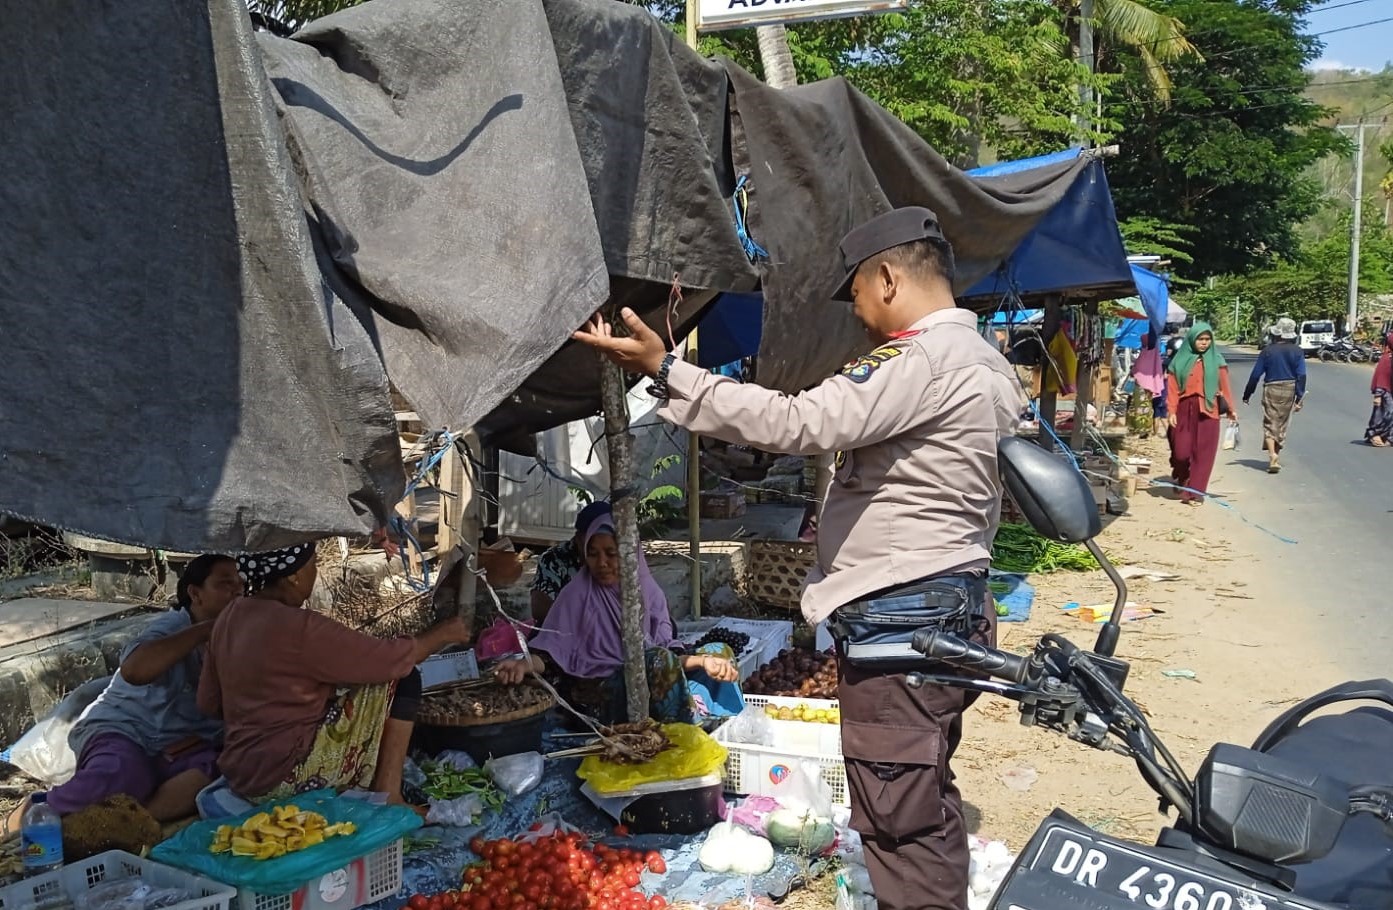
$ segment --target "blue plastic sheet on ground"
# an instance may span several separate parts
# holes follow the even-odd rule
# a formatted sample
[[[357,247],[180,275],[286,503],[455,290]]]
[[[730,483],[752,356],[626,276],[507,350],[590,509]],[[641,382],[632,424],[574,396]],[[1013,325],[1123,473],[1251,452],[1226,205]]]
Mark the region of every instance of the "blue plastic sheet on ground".
[[[993,571],[989,574],[993,597],[998,605],[1006,608],[1006,615],[998,615],[998,622],[1024,622],[1029,619],[1035,596],[1035,589],[1025,579],[1025,575],[1004,573]]]
[[[261,894],[276,895],[291,893],[310,881],[336,870],[399,839],[422,824],[419,816],[407,807],[374,805],[362,800],[338,797],[333,790],[319,790],[259,806],[256,812],[269,812],[275,806],[290,805],[323,815],[329,823],[351,822],[358,828],[353,835],[332,838],[321,844],[273,860],[263,861],[226,854],[212,854],[209,849],[217,829],[222,824],[239,825],[256,813],[249,813],[230,819],[196,822],[153,849],[150,858],[238,887],[247,887]]]
[[[682,900],[721,903],[746,895],[745,876],[704,872],[697,861],[697,852],[706,835],[635,835],[623,838],[614,836],[614,822],[581,794],[577,773],[579,759],[550,760],[542,783],[533,791],[510,799],[501,811],[485,813],[479,826],[468,828],[426,827],[412,834],[404,862],[403,887],[398,894],[370,906],[367,910],[399,910],[412,893],[432,894],[459,887],[462,869],[479,859],[469,850],[468,841],[477,834],[487,839],[516,836],[528,830],[540,818],[554,812],[598,842],[646,851],[661,851],[668,866],[664,876],[645,872],[640,887],[647,894],[661,893],[669,902]],[[778,853],[773,870],[754,879],[754,894],[760,895],[777,886],[799,870],[799,860],[795,855]],[[552,740],[549,734],[543,751],[573,747],[575,741]]]

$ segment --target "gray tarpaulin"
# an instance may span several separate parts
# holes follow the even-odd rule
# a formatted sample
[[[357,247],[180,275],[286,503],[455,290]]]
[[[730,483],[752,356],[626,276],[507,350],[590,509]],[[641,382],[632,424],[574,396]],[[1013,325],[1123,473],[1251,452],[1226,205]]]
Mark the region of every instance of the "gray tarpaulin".
[[[855,223],[892,205],[929,204],[959,249],[964,282],[993,268],[1069,185],[1069,170],[975,183],[951,168],[904,125],[839,80],[778,93],[734,67],[700,59],[640,7],[608,0],[378,0],[319,21],[290,39],[253,35],[238,0],[7,6],[0,86],[0,359],[11,382],[0,404],[0,510],[115,540],[184,550],[256,548],[371,528],[403,486],[386,381],[387,374],[432,425],[479,426],[496,437],[546,428],[598,410],[597,360],[566,339],[605,300],[638,308],[653,325],[680,338],[716,292],[764,286],[767,304],[760,382],[791,390],[825,377],[860,345],[859,329],[825,298],[837,272],[836,240]],[[751,233],[773,258],[751,267],[733,228],[729,198],[740,175],[752,181]],[[687,300],[675,313],[666,307],[672,274],[680,273]]]
[[[817,383],[868,345],[848,306],[827,300],[844,273],[838,250],[839,239],[854,226],[895,206],[922,205],[935,211],[956,254],[956,290],[963,291],[996,267],[1072,185],[1086,162],[1077,160],[1048,168],[979,181],[952,166],[913,131],[840,78],[780,91],[769,87],[733,65],[728,65],[733,93],[732,114],[737,169],[749,174],[753,188],[749,221],[752,234],[770,253],[771,262],[763,281],[765,308],[756,379],[761,385],[792,392]]]
[[[315,263],[297,189],[245,12],[237,1],[124,3],[59,0],[42,5],[5,3],[0,76],[0,359],[6,382],[0,401],[0,508],[37,521],[125,542],[175,549],[269,547],[301,540],[313,532],[362,532],[402,488],[402,470],[383,368],[361,323],[327,291]]]

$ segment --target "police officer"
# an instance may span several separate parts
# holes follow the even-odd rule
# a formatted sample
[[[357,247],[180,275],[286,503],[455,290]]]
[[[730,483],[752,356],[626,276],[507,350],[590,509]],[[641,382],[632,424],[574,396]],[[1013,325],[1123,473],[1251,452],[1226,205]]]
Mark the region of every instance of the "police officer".
[[[838,642],[843,743],[854,826],[863,837],[867,862],[880,908],[963,908],[966,901],[969,855],[962,806],[949,763],[961,737],[962,713],[971,697],[954,688],[910,688],[904,667],[873,659],[880,645],[858,640],[868,616],[897,609],[967,604],[973,636],[994,642],[995,618],[985,583],[1002,495],[997,463],[997,442],[1013,431],[1024,396],[1005,358],[977,332],[975,315],[954,306],[952,252],[931,210],[911,206],[883,214],[852,231],[840,243],[847,276],[833,298],[848,301],[876,347],[821,385],[794,396],[720,378],[676,358],[631,310],[622,311],[631,335],[619,338],[599,315],[575,335],[630,371],[655,377],[654,393],[666,400],[660,416],[695,433],[782,454],[835,454],[835,473],[817,529],[818,562],[802,595],[802,610],[809,622],[841,621]]]

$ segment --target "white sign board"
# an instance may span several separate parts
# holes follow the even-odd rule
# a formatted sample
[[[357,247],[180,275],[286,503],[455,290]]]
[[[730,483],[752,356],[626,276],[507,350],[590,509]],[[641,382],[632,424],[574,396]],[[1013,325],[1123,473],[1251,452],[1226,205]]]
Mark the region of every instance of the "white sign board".
[[[698,31],[707,31],[754,26],[794,23],[804,21],[845,17],[902,10],[908,8],[909,0],[698,0]]]

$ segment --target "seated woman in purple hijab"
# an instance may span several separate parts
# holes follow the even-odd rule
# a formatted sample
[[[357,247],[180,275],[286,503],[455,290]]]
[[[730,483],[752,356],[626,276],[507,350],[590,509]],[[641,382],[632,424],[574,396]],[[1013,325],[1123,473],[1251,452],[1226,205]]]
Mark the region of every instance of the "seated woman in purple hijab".
[[[530,660],[519,657],[502,661],[495,668],[496,678],[505,684],[518,684],[531,672],[559,677],[562,696],[603,723],[619,723],[626,719],[626,692],[623,674],[622,617],[619,586],[619,554],[612,516],[604,514],[593,522],[584,535],[585,567],[563,588],[528,647],[534,652]],[[650,715],[659,722],[692,723],[694,715],[686,673],[703,673],[716,683],[737,682],[739,673],[733,661],[715,654],[681,654],[663,591],[653,577],[640,550],[638,559],[639,577],[644,609],[645,661],[650,697]]]

